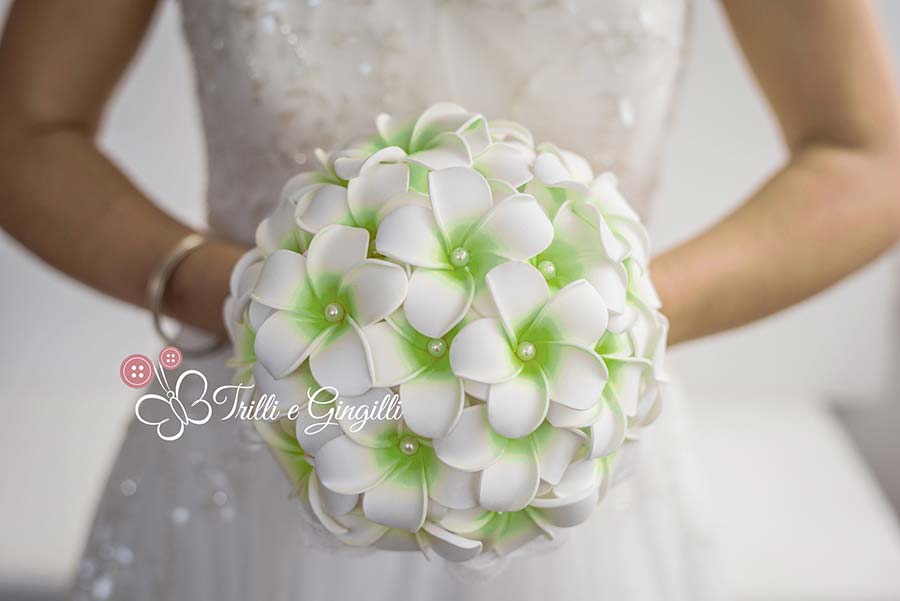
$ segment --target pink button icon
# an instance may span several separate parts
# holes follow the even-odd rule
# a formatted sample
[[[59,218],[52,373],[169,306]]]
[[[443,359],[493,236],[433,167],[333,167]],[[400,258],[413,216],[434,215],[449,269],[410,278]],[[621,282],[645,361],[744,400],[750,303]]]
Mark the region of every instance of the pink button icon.
[[[183,358],[181,351],[176,347],[170,346],[165,348],[160,352],[159,361],[162,367],[169,370],[176,369],[181,365]]]
[[[149,358],[141,354],[132,354],[123,361],[120,367],[120,376],[123,382],[130,387],[135,388],[141,388],[147,385],[153,379],[153,366]]]

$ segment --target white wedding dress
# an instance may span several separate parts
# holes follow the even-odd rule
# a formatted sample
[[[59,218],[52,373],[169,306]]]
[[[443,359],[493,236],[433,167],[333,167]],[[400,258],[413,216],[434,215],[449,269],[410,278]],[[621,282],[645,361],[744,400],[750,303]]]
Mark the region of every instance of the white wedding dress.
[[[314,160],[314,147],[330,148],[371,128],[376,113],[414,114],[435,101],[449,100],[489,116],[518,120],[532,129],[538,140],[550,140],[587,156],[597,171],[613,170],[630,201],[645,213],[657,174],[661,146],[683,62],[689,5],[673,0],[182,0],[185,30],[193,55],[209,153],[209,226],[220,235],[251,244],[256,224],[273,208],[283,182]],[[289,493],[288,481],[245,422],[216,420],[190,429],[176,442],[161,442],[153,428],[136,422],[130,427],[101,503],[72,596],[76,599],[230,601],[512,599],[696,600],[711,598],[707,541],[689,485],[678,435],[679,413],[671,403],[651,433],[636,475],[615,486],[589,522],[568,532],[564,540],[541,553],[514,559],[491,578],[455,573],[446,563],[410,553],[348,552],[328,547],[311,535]],[[206,373],[212,387],[230,382],[225,353],[186,363]]]

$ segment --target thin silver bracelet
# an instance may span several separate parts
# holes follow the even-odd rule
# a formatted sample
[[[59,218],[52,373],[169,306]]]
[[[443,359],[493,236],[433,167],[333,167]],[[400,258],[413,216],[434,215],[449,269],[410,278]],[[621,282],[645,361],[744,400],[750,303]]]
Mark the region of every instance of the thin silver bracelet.
[[[176,341],[163,330],[161,322],[163,298],[169,282],[177,266],[192,252],[196,250],[208,241],[208,237],[200,233],[191,233],[180,240],[160,261],[151,274],[147,282],[146,297],[147,305],[152,315],[154,329],[167,345],[175,345]],[[215,339],[209,344],[195,348],[187,348],[179,347],[183,354],[187,356],[198,356],[208,354],[222,347],[224,343],[221,339]]]

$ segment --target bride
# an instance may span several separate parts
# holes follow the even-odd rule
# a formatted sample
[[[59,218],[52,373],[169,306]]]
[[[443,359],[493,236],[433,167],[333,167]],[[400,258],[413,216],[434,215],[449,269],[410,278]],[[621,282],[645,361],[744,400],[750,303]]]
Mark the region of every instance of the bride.
[[[184,256],[161,293],[163,312],[185,324],[225,336],[221,317],[230,272],[289,176],[308,167],[316,145],[328,148],[368,128],[375,113],[413,114],[435,101],[450,100],[493,117],[513,118],[589,158],[596,170],[614,170],[627,197],[645,214],[656,179],[660,146],[677,89],[690,21],[688,0],[419,0],[182,0],[185,30],[193,55],[209,155],[208,191],[210,239]],[[332,599],[710,599],[714,576],[700,521],[683,483],[670,410],[658,429],[657,446],[637,475],[615,489],[602,510],[555,549],[517,559],[492,579],[454,578],[445,564],[410,554],[337,552],[305,534],[286,481],[265,449],[233,420],[212,422],[169,444],[141,424],[131,426],[97,514],[72,598],[261,600]],[[671,344],[740,326],[811,296],[888,250],[900,235],[900,171],[900,105],[871,10],[867,3],[826,0],[760,3],[724,0],[724,10],[781,127],[790,154],[781,169],[731,214],[705,232],[656,258],[651,269],[671,325]],[[94,144],[107,98],[147,31],[157,0],[44,0],[14,3],[0,49],[1,225],[32,251],[68,275],[126,302],[144,305],[148,279],[191,232],[155,206]],[[218,351],[190,364],[216,382],[227,382],[226,354]]]

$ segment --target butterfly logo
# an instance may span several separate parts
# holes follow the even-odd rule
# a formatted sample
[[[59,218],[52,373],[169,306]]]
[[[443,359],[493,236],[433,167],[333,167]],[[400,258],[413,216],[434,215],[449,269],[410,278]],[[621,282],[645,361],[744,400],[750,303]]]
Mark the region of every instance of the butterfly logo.
[[[205,398],[208,387],[208,382],[204,374],[196,370],[187,370],[180,374],[173,389],[169,386],[165,372],[158,366],[154,373],[166,396],[150,393],[140,396],[135,406],[135,415],[140,422],[146,425],[155,426],[159,437],[165,441],[172,441],[180,438],[188,424],[202,425],[208,422],[212,415],[212,406]],[[201,388],[200,395],[195,395],[195,399],[187,404],[182,399],[182,392],[194,391]]]

